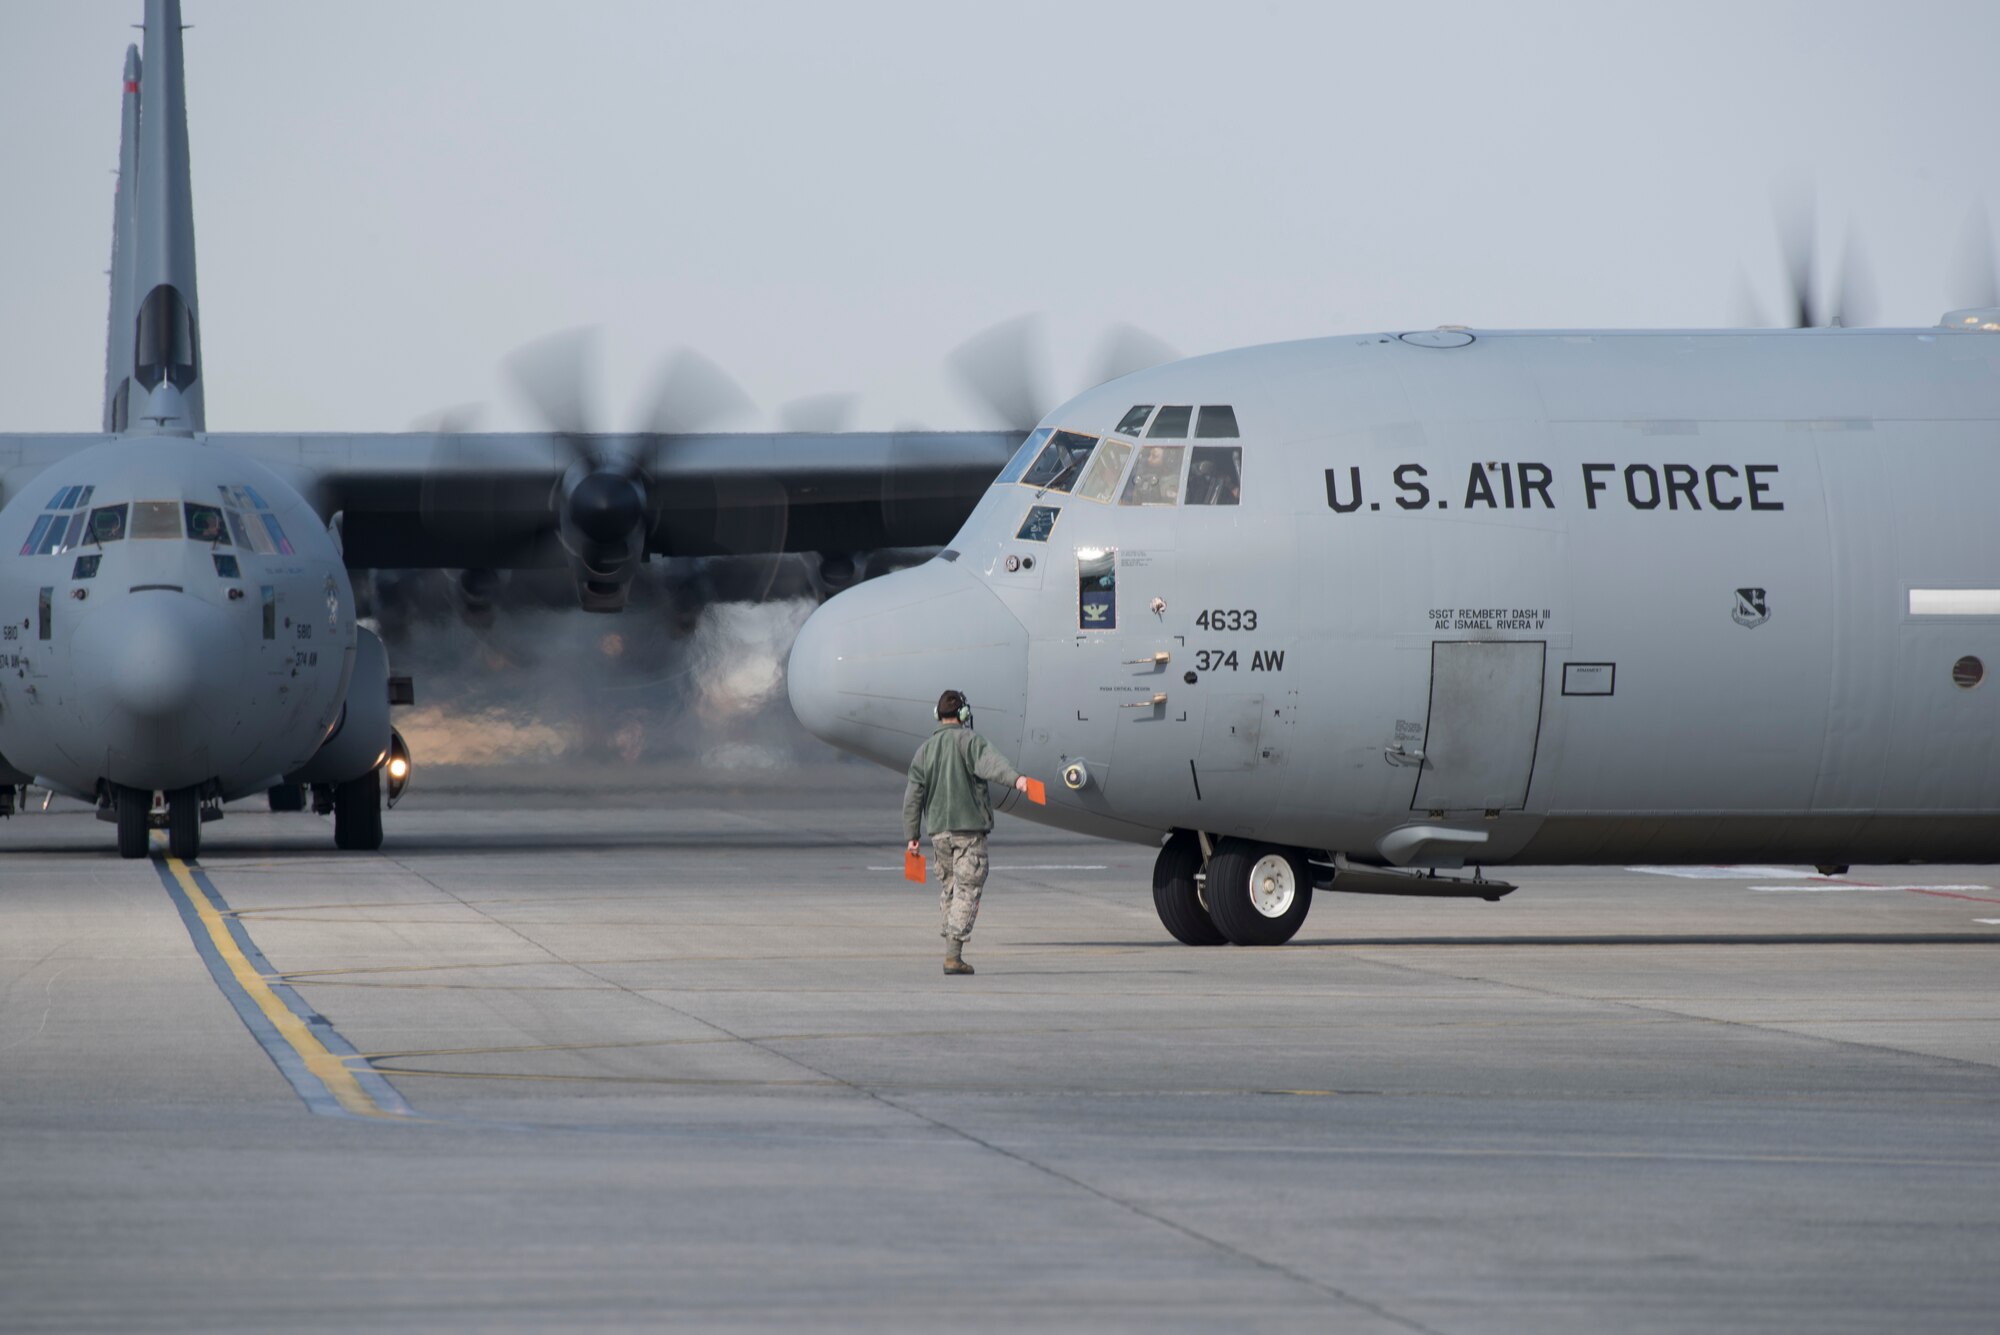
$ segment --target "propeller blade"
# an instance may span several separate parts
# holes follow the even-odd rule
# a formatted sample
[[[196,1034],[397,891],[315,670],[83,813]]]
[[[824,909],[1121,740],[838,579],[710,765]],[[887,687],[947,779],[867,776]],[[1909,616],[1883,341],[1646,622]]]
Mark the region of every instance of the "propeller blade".
[[[781,429],[787,432],[834,434],[844,431],[852,417],[856,395],[836,392],[795,399],[782,406],[778,413]]]
[[[569,440],[580,456],[584,449],[575,438],[589,433],[590,371],[594,361],[596,331],[590,327],[556,333],[520,348],[506,358],[505,365],[514,386],[547,429]]]
[[[1091,386],[1097,385],[1180,358],[1178,351],[1154,335],[1133,325],[1121,323],[1109,328],[1099,341]]]
[[[719,365],[689,348],[678,350],[660,370],[654,381],[651,406],[646,419],[647,430],[660,435],[696,433],[710,428],[717,422],[752,411],[753,404],[741,387]]]
[[[1778,224],[1781,250],[1788,288],[1783,314],[1791,328],[1819,328],[1825,321],[1817,304],[1816,241],[1811,194],[1804,194],[1779,209]]]
[[[1052,404],[1040,373],[1039,316],[1030,314],[997,324],[973,336],[948,356],[948,362],[965,387],[1000,418],[1005,426],[1025,431],[1031,429]]]
[[[481,416],[479,406],[466,404],[444,408],[416,419],[412,424],[412,431],[429,434],[444,435],[469,433],[475,429]]]
[[[520,506],[520,497],[509,495],[502,481],[474,467],[464,467],[466,444],[457,433],[443,433],[431,438],[428,464],[419,483],[418,505],[419,521],[427,534],[478,565],[504,567],[524,562],[543,535],[546,519]]]
[[[1864,248],[1857,235],[1850,232],[1844,256],[1839,286],[1834,295],[1834,304],[1828,315],[1828,324],[1856,329],[1879,323],[1878,301],[1871,271],[1865,259]]]
[[[1992,235],[1984,201],[1975,203],[1968,216],[1950,278],[1950,304],[1954,309],[2000,307],[2000,283],[1996,283]]]

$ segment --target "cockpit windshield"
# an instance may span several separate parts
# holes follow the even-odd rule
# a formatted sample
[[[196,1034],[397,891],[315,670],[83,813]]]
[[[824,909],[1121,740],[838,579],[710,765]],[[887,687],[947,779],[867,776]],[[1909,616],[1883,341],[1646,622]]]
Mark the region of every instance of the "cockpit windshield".
[[[1040,453],[1052,432],[1052,428],[1039,428],[1030,434],[1006,465],[996,479],[996,483],[1009,484],[1019,482],[1024,472]]]
[[[1097,437],[1064,430],[1055,432],[1040,455],[1021,478],[1022,483],[1045,491],[1068,492],[1074,486],[1077,476],[1097,443]]]
[[[1240,503],[1241,447],[1194,446],[1186,496],[1187,505],[1236,505]]]
[[[131,537],[135,539],[179,539],[182,535],[181,503],[174,501],[137,501],[132,503]]]
[[[1133,448],[1130,443],[1112,438],[1107,438],[1084,472],[1075,493],[1078,497],[1099,502],[1110,502]]]
[[[90,511],[87,538],[88,542],[100,544],[121,540],[126,537],[128,505],[121,503],[113,505],[101,506]]]
[[[1180,504],[1180,480],[1185,446],[1147,445],[1141,452],[1120,499],[1120,505],[1133,506],[1160,505],[1171,506]]]
[[[185,504],[188,536],[194,541],[208,543],[212,545],[230,545],[231,540],[224,528],[222,511],[219,507],[191,502]]]

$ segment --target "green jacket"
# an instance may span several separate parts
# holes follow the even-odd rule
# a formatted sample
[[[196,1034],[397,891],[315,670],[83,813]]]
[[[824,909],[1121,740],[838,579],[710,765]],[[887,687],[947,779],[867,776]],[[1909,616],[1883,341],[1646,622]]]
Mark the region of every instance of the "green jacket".
[[[903,814],[905,840],[918,839],[920,820],[932,832],[990,832],[993,822],[986,781],[1012,786],[1019,776],[1000,753],[971,728],[954,724],[940,724],[915,754],[908,775]]]

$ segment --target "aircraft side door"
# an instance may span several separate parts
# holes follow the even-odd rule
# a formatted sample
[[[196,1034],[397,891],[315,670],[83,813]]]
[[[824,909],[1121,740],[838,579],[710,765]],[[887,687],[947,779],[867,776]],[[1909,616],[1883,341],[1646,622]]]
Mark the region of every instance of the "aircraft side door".
[[[1108,640],[1116,646],[1115,661],[1105,662],[1102,694],[1113,699],[1120,803],[1150,814],[1177,809],[1194,795],[1189,764],[1200,744],[1202,723],[1199,706],[1183,678],[1192,661],[1186,642],[1187,613],[1172,596],[1178,574],[1175,549],[1154,540],[1143,548],[1128,547],[1117,553],[1122,622]]]
[[[1435,641],[1432,646],[1431,690],[1421,763],[1411,803],[1412,809],[1441,812],[1518,810],[1525,808],[1540,736],[1547,645],[1541,641]]]

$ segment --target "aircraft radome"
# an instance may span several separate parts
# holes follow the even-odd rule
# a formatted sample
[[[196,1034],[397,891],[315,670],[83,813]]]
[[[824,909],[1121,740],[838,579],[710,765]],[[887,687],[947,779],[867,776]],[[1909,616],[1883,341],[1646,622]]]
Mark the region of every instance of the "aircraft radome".
[[[1302,925],[1314,888],[1495,897],[1513,887],[1435,869],[1547,864],[2000,861],[2000,534],[2000,314],[1992,297],[1929,328],[1505,332],[1453,328],[1320,339],[1195,357],[1100,386],[1050,412],[935,561],[835,595],[805,623],[790,658],[790,693],[801,720],[821,738],[890,767],[906,767],[943,687],[966,691],[984,733],[1024,772],[1049,778],[1047,807],[1001,807],[1067,829],[1160,845],[1153,890],[1163,925],[1186,944],[1286,942]]]
[[[1024,431],[726,434],[701,430],[733,388],[708,364],[685,354],[667,366],[648,432],[621,436],[590,434],[575,419],[576,394],[547,354],[524,374],[551,426],[542,434],[277,435],[207,431],[179,1],[146,0],[143,52],[126,52],[102,433],[0,436],[0,815],[11,813],[26,782],[95,804],[128,858],[145,854],[151,827],[165,826],[173,855],[195,857],[203,822],[221,816],[223,802],[269,791],[272,807],[331,811],[340,848],[379,847],[385,768],[392,803],[412,763],[390,723],[390,705],[413,697],[358,614],[351,568],[449,568],[468,591],[492,589],[496,570],[566,568],[585,610],[617,613],[643,561],[804,552],[827,590],[860,577],[880,550],[937,545],[957,528]]]

